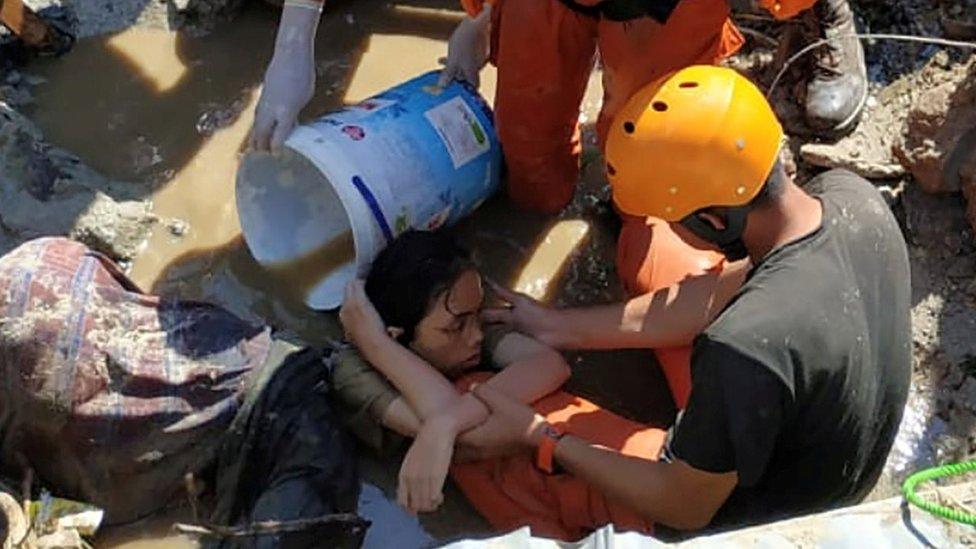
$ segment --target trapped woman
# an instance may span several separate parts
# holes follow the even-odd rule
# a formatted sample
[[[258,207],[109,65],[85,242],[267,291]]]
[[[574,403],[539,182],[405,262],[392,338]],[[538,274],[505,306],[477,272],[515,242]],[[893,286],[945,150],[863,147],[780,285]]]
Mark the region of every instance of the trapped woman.
[[[471,460],[464,450],[478,445],[476,428],[488,417],[488,409],[469,391],[474,383],[485,383],[525,403],[547,418],[554,431],[569,432],[644,459],[656,459],[664,443],[665,431],[641,425],[559,389],[571,373],[561,354],[521,333],[482,324],[480,313],[485,296],[482,278],[468,253],[445,232],[407,231],[378,255],[366,280],[350,282],[340,314],[350,345],[335,356],[333,380],[341,416],[354,433],[371,447],[386,454],[413,438],[399,471],[398,502],[414,512],[432,511],[442,503],[442,488],[448,473],[476,509],[497,529],[506,530],[529,525],[535,534],[571,540],[611,522],[619,530],[651,531],[651,525],[629,509],[609,501],[580,480],[552,469],[551,457],[544,453]]]

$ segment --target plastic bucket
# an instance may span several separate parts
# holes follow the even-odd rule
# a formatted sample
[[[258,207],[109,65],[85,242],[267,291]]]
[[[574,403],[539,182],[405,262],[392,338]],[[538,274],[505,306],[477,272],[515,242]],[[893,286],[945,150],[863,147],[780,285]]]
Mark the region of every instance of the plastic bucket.
[[[347,280],[366,273],[376,254],[398,234],[409,228],[430,230],[454,223],[476,208],[498,188],[501,154],[489,107],[473,88],[457,82],[443,89],[436,88],[437,72],[430,72],[369,99],[296,128],[280,154],[248,153],[242,160],[236,181],[236,200],[245,242],[258,262],[270,270],[282,273],[282,280],[302,295],[306,304],[319,310],[339,307]]]

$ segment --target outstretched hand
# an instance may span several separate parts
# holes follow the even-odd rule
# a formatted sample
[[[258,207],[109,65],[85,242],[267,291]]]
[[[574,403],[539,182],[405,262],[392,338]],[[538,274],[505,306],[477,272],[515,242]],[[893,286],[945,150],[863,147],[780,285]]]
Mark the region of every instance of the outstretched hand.
[[[482,313],[482,320],[487,323],[498,323],[507,325],[520,332],[553,347],[558,347],[558,342],[552,341],[552,335],[549,327],[553,320],[554,310],[542,304],[528,295],[509,290],[493,282],[489,282],[493,291],[506,302],[508,306],[489,308],[484,309]]]

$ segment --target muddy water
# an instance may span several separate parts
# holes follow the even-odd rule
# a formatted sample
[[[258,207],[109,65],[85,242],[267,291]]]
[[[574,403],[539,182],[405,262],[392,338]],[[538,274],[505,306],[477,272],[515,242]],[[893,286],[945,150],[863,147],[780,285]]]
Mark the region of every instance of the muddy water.
[[[292,295],[293,299],[304,301],[309,291],[339,267],[355,260],[355,245],[351,229],[337,236],[317,249],[301,257],[285,263],[266,267],[265,271],[272,277],[280,281]]]
[[[159,221],[145,250],[135,260],[130,273],[142,288],[153,293],[214,301],[245,318],[274,325],[303,342],[322,344],[340,335],[333,316],[309,311],[301,302],[304,287],[350,254],[348,238],[288,265],[268,270],[256,265],[243,242],[233,198],[233,182],[240,151],[250,125],[263,71],[271,52],[277,12],[255,5],[234,21],[201,38],[142,29],[80,42],[68,56],[40,63],[38,72],[50,82],[38,90],[34,118],[51,141],[72,151],[101,172],[130,183],[132,195],[152,200]],[[503,197],[493,198],[457,229],[474,251],[482,268],[490,278],[558,304],[606,302],[621,296],[612,274],[614,226],[612,213],[596,199],[604,183],[598,166],[591,161],[584,172],[588,191],[558,220],[516,212]],[[325,110],[362,99],[432,68],[445,51],[445,41],[459,18],[455,0],[432,0],[423,8],[387,4],[375,0],[338,5],[322,22],[317,43],[317,94],[302,116],[306,120]],[[646,403],[661,400],[662,379],[648,367],[648,353],[570,354],[577,374],[571,388],[640,419],[655,420]],[[488,529],[455,489],[450,488],[445,508],[416,522],[394,512],[370,491],[370,504],[382,517],[386,539],[372,538],[372,546],[389,546],[389,540],[444,538]],[[186,546],[186,538],[167,537],[172,518],[163,517],[145,524],[107,531],[100,546]],[[388,494],[394,489],[398,463],[363,457],[364,476]],[[600,91],[593,79],[585,118],[593,121]],[[494,71],[489,68],[483,72],[482,91],[489,99],[494,95]],[[615,381],[627,377],[626,387]]]

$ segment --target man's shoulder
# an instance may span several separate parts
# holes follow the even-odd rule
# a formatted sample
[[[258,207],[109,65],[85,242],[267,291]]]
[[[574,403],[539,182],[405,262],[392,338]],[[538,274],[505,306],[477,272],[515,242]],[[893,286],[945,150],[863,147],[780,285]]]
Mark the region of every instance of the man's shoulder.
[[[831,193],[876,196],[881,199],[880,191],[868,180],[848,170],[841,168],[836,168],[821,173],[811,179],[804,185],[804,189],[815,195]]]
[[[866,179],[847,170],[841,169],[834,169],[823,173],[810,180],[804,187],[810,194],[838,207],[840,215],[850,219],[856,219],[870,223],[875,226],[887,226],[893,231],[897,231],[897,223],[884,197],[876,186]]]

